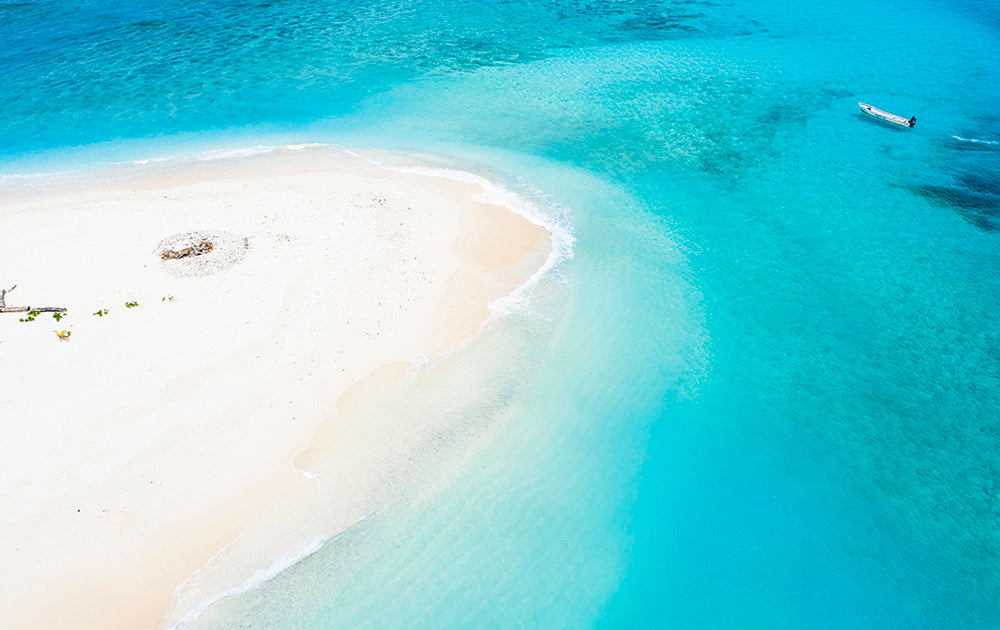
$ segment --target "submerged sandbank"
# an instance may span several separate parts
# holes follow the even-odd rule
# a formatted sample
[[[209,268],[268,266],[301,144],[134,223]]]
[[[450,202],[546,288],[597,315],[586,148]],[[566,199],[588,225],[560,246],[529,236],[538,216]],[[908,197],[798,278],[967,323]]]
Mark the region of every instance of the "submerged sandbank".
[[[307,152],[260,156],[210,168],[134,173],[108,184],[89,182],[75,190],[35,191],[8,197],[0,211],[0,285],[18,287],[7,298],[8,305],[44,303],[66,307],[69,315],[57,322],[46,313],[27,323],[14,314],[0,314],[0,416],[8,422],[0,450],[0,475],[6,506],[0,517],[0,616],[12,627],[134,628],[159,626],[173,605],[172,624],[203,605],[203,593],[190,603],[174,589],[194,576],[202,583],[225,555],[254,572],[280,549],[255,546],[279,522],[294,533],[296,512],[318,501],[305,495],[320,482],[314,468],[334,451],[339,468],[322,470],[323,510],[337,497],[331,528],[346,527],[378,505],[376,461],[380,474],[405,452],[406,428],[349,425],[335,407],[343,394],[342,407],[378,394],[378,381],[400,378],[416,357],[435,357],[473,336],[490,316],[489,304],[516,289],[545,263],[551,251],[550,232],[506,208],[476,200],[483,187],[469,181],[386,168],[346,154],[315,168],[302,158]],[[160,251],[205,240],[214,242],[207,254],[162,261]]]

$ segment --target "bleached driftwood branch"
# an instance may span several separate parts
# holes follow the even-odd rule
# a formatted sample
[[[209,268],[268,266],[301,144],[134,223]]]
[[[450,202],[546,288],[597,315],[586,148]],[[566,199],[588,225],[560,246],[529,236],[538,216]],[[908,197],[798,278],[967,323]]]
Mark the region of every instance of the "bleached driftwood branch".
[[[28,306],[18,307],[10,307],[6,305],[5,300],[6,294],[14,290],[17,285],[13,285],[10,289],[0,289],[0,313],[16,313],[32,311],[43,312],[64,312],[68,309],[61,307],[32,307]]]

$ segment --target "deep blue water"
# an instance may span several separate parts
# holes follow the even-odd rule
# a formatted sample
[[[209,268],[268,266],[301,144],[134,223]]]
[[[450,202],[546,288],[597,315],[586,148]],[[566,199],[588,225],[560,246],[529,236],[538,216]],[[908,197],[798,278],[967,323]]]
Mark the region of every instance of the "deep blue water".
[[[577,248],[528,313],[514,316],[436,378],[445,390],[486,364],[497,389],[458,413],[501,418],[495,439],[455,481],[367,522],[264,586],[226,602],[201,620],[207,627],[339,627],[1000,628],[1000,374],[1000,12],[988,1],[847,1],[830,8],[800,2],[334,1],[97,3],[47,0],[0,3],[0,173],[22,175],[231,147],[304,142],[431,153],[458,167],[487,174],[571,219]],[[914,129],[892,128],[861,115],[858,100],[919,120]],[[490,366],[491,356],[506,356],[516,368]]]

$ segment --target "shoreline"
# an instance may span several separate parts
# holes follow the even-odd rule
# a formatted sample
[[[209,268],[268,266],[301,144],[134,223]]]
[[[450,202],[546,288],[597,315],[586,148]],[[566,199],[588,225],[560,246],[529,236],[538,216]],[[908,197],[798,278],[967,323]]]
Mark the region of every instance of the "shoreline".
[[[57,327],[73,331],[69,341],[56,339],[49,321],[19,323],[15,314],[0,315],[0,350],[7,358],[4,377],[18,396],[0,396],[0,412],[20,422],[3,451],[7,491],[17,509],[4,516],[0,553],[5,567],[0,614],[26,627],[157,627],[169,611],[180,618],[199,603],[175,600],[175,592],[246,533],[250,524],[265,532],[268,510],[290,519],[317,497],[293,497],[318,483],[308,468],[332,449],[358,457],[338,474],[323,472],[323,483],[337,485],[340,523],[359,519],[377,498],[369,468],[392,466],[393,444],[407,440],[396,426],[365,430],[338,425],[343,395],[371,380],[386,366],[413,366],[416,357],[435,358],[474,337],[494,312],[489,305],[513,292],[553,260],[553,233],[504,207],[476,200],[484,194],[479,185],[382,167],[339,155],[340,167],[301,168],[300,155],[268,154],[213,166],[228,167],[168,180],[136,181],[36,200],[21,196],[3,210],[4,222],[13,227],[0,245],[13,261],[0,283],[20,285],[7,299],[9,305],[49,301],[71,309]],[[181,232],[210,227],[246,241],[242,259],[202,275],[177,275],[151,251],[158,241]],[[239,558],[226,561],[259,571],[260,548],[242,544]],[[111,311],[105,316],[91,315],[91,308]],[[331,445],[329,427],[339,428]]]

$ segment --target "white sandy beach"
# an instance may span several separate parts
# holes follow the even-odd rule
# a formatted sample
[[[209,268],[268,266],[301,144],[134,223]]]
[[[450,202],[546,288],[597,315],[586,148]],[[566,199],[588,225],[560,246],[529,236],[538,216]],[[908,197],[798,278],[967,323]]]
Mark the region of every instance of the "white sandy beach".
[[[296,511],[304,508],[334,510],[327,536],[361,518],[386,495],[375,486],[396,457],[405,458],[409,428],[358,424],[351,412],[403,377],[416,356],[435,357],[474,335],[490,315],[489,303],[513,290],[544,262],[551,246],[547,230],[502,207],[475,200],[482,187],[446,178],[384,169],[353,158],[334,168],[273,167],[274,157],[243,160],[238,167],[180,173],[0,199],[0,280],[8,306],[63,306],[69,313],[60,322],[44,312],[31,322],[18,322],[25,314],[0,313],[0,478],[3,500],[0,522],[0,617],[4,628],[155,628],[185,620],[213,588],[222,592],[234,585],[212,575],[213,566],[228,559],[252,573],[297,538]],[[197,230],[210,234],[217,247],[203,256],[163,262],[156,249],[163,239]],[[174,590],[185,581],[201,586],[197,595]]]

